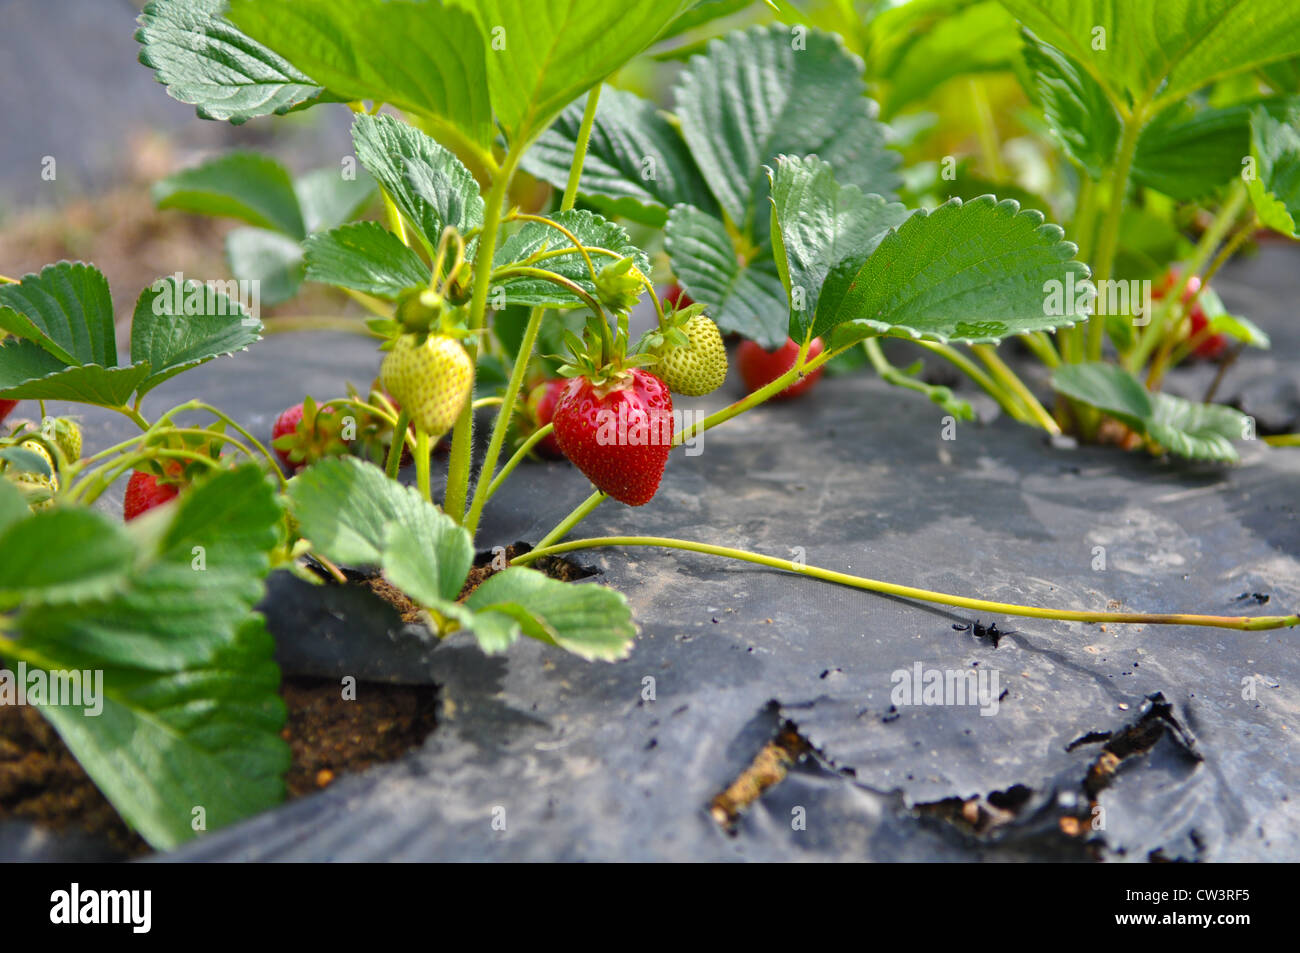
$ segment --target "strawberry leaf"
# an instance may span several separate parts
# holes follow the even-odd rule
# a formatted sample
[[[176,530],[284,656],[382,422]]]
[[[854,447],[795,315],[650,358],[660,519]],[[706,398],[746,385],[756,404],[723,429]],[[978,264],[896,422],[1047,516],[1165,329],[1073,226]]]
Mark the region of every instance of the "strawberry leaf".
[[[1023,32],[1023,56],[1026,69],[1022,74],[1027,92],[1042,110],[1049,129],[1069,157],[1095,180],[1100,178],[1113,161],[1120,136],[1120,119],[1105,90],[1078,62],[1058,49],[1040,42],[1031,33]]]
[[[21,602],[30,605],[45,602],[60,602],[111,595],[126,575],[134,555],[134,547],[119,524],[90,509],[58,508],[37,513],[30,518],[10,525],[0,535],[0,609],[12,609]]]
[[[861,266],[832,270],[822,289],[814,329],[818,333],[843,322],[852,322],[864,337],[868,332],[945,342],[994,343],[1012,335],[1070,325],[1085,315],[1073,314],[1073,307],[1051,307],[1053,287],[1063,292],[1087,279],[1087,266],[1071,259],[1076,250],[1057,225],[1045,224],[1041,213],[1020,209],[1017,202],[986,196],[964,203],[955,199],[930,212],[918,211],[884,237]]]
[[[5,531],[17,522],[28,517],[31,512],[20,490],[7,480],[0,479],[0,532]],[[17,451],[37,459],[42,467],[48,468],[44,460],[38,456],[11,446],[0,451],[0,459],[7,459],[10,452]],[[27,469],[27,468],[10,460],[16,469]]]
[[[716,215],[717,206],[676,127],[651,103],[628,92],[611,87],[602,89],[577,191],[609,217],[622,217],[661,228],[672,205],[686,203]],[[570,105],[528,151],[522,163],[525,170],[562,190],[566,185],[585,107],[585,98]]]
[[[1150,394],[1131,373],[1118,366],[1101,362],[1062,365],[1055,373],[1052,382],[1055,389],[1069,397],[1104,411],[1163,449],[1186,458],[1233,463],[1239,457],[1231,442],[1246,435],[1247,418],[1236,410],[1220,405],[1197,403],[1162,393]]]
[[[25,606],[14,619],[19,637],[4,642],[4,660],[46,671],[49,679],[83,672],[83,690],[91,690],[90,673],[102,672],[102,690],[97,697],[29,699],[53,725],[83,767],[124,818],[158,849],[171,848],[194,836],[200,808],[206,829],[213,829],[267,809],[282,799],[290,751],[278,735],[286,713],[277,692],[279,673],[272,659],[273,643],[253,605],[261,598],[281,512],[259,467],[248,465],[202,482],[136,536],[133,559],[123,559],[124,575],[113,592],[80,599],[85,593],[64,590],[60,601]],[[83,523],[78,533],[86,549],[102,554],[121,548],[121,530],[103,521]],[[60,526],[38,514],[8,531],[29,530],[28,544],[58,545],[50,534]]]
[[[643,275],[650,275],[649,260],[644,252],[634,246],[623,228],[590,211],[575,209],[554,214],[552,220],[570,232],[586,247],[604,249],[620,258],[630,257]],[[560,252],[573,246],[564,233],[550,225],[529,221],[500,244],[494,257],[494,269],[525,263],[540,253]],[[548,280],[525,276],[505,278],[493,286],[504,291],[506,305],[577,307],[586,305],[577,295]],[[579,252],[573,251],[535,260],[533,266],[553,272],[576,283],[593,296],[598,294],[587,263]],[[591,252],[591,262],[597,273],[616,259],[607,254]]]
[[[722,331],[740,333],[770,350],[787,340],[790,314],[789,303],[776,263],[770,255],[756,254],[747,262],[742,261],[724,223],[712,215],[687,205],[677,205],[670,213],[664,239],[678,281],[691,298],[708,306],[708,313]]]
[[[369,100],[386,103],[459,131],[472,143],[484,147],[492,140],[491,110],[487,95],[486,50],[484,38],[471,15],[435,0],[297,0],[293,3],[268,4],[254,0],[230,0],[228,17],[236,26],[348,101]]]
[[[778,154],[803,155],[815,153],[834,168],[839,181],[891,199],[901,183],[896,170],[900,157],[886,146],[884,126],[875,120],[875,105],[866,97],[862,62],[845,49],[841,40],[832,34],[775,24],[732,34],[709,43],[707,55],[692,58],[675,91],[683,136],[719,205],[741,233],[762,245],[769,225],[768,181],[763,167],[773,165]]]
[[[275,159],[252,152],[231,152],[162,179],[153,186],[153,197],[158,209],[178,209],[192,213],[236,218],[254,226],[281,232],[299,241],[306,233],[298,200],[289,172]]]
[[[138,387],[140,395],[146,393],[170,377],[218,357],[244,350],[261,338],[262,324],[257,318],[249,315],[240,304],[212,286],[191,282],[181,283],[174,277],[160,279],[142,291],[136,303],[131,331],[131,356],[135,366],[143,365],[153,371]]]
[[[141,12],[136,38],[142,45],[138,60],[154,70],[172,98],[196,106],[199,117],[240,124],[255,116],[282,114],[293,109],[336,99],[286,60],[239,31],[221,15],[227,0],[150,0]]]
[[[527,143],[550,124],[564,107],[613,73],[651,44],[675,18],[693,5],[692,0],[665,0],[655,3],[619,4],[601,0],[457,0],[455,4],[476,13],[487,45],[487,86],[490,90],[493,109],[512,143]]]
[[[46,267],[38,274],[28,274],[17,284],[0,284],[0,329],[35,343],[63,364],[98,364],[110,368],[117,365],[113,307],[108,282],[102,273],[91,264],[63,261]]]
[[[1300,55],[1300,9],[1290,0],[1211,0],[1195,3],[1176,3],[1160,0],[1003,0],[1003,4],[1029,30],[1079,63],[1099,85],[1116,108],[1154,99],[1156,112],[1216,80]]]
[[[310,171],[295,179],[293,185],[301,211],[306,231],[310,234],[335,227],[349,221],[367,207],[376,197],[377,183],[365,169],[356,169],[354,164],[350,169],[325,167]]]
[[[19,284],[0,285],[0,329],[17,337],[0,345],[0,396],[9,399],[59,399],[106,406],[121,406],[150,373],[149,363],[119,368],[111,297],[106,279],[95,267],[83,263],[60,262],[43,269],[39,275],[27,274]]]
[[[1300,135],[1293,123],[1280,121],[1262,107],[1256,107],[1251,114],[1250,154],[1255,163],[1254,175],[1245,177],[1250,197],[1260,220],[1271,229],[1292,237],[1300,237]]]
[[[837,184],[831,166],[815,156],[804,158],[780,156],[772,179],[772,206],[775,259],[791,302],[792,325],[797,326],[801,341],[811,330],[815,336],[831,326],[835,315],[818,312],[821,288],[832,271],[858,271],[891,228],[900,225],[910,214],[900,203],[891,203],[877,195],[864,194],[855,186]]]
[[[137,387],[149,375],[150,367],[148,363],[125,367],[106,367],[96,364],[64,365],[30,340],[12,340],[0,345],[0,399],[64,400],[109,407],[119,407],[126,403]]]
[[[354,121],[352,135],[359,160],[377,180],[405,218],[415,228],[430,252],[436,247],[444,226],[453,226],[463,234],[483,225],[484,204],[475,178],[455,155],[427,135],[393,117],[360,115]]]
[[[289,492],[290,505],[303,537],[310,540],[314,551],[330,559],[353,567],[382,568],[396,586],[412,586],[411,597],[430,605],[436,598],[455,600],[474,560],[470,535],[415,490],[389,479],[381,469],[353,457],[328,458],[306,469],[291,481]],[[399,533],[392,530],[396,524],[406,528]]]
[[[231,272],[238,282],[258,282],[247,287],[258,287],[260,294],[260,305],[271,306],[288,301],[296,294],[304,277],[303,250],[299,242],[281,233],[258,228],[236,228],[228,233],[225,240],[225,253]]]
[[[513,566],[490,577],[470,595],[465,604],[477,614],[497,613],[513,619],[522,634],[557,646],[589,660],[615,660],[626,657],[630,652],[636,632],[625,597],[613,589],[599,585],[566,583],[551,579],[538,571]],[[489,632],[495,636],[500,634],[494,618]]]
[[[884,86],[883,108],[891,117],[910,104],[923,99],[949,79],[974,73],[1009,69],[1019,55],[1018,27],[1004,8],[991,0],[913,0],[904,4],[884,7],[865,25],[870,44],[865,54],[874,76]]]
[[[307,279],[358,291],[388,300],[394,300],[408,289],[427,286],[431,272],[417,254],[381,225],[374,222],[357,222],[309,237],[304,245]]]

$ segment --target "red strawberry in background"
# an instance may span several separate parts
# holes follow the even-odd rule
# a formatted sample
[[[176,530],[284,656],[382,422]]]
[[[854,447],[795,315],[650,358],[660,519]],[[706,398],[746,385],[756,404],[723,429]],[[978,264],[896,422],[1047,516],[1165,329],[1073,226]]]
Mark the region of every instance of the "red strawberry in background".
[[[529,393],[526,404],[528,412],[535,424],[539,428],[553,422],[553,416],[556,404],[569,382],[563,378],[556,378],[538,383]],[[534,449],[542,456],[551,459],[561,459],[564,455],[553,432],[536,444]]]
[[[154,474],[137,470],[132,473],[126,489],[124,501],[124,520],[130,521],[156,507],[175,499],[179,492],[179,487],[173,484],[160,482]]]
[[[569,380],[556,405],[552,421],[559,448],[599,490],[630,506],[647,504],[657,492],[669,456],[673,432],[672,401],[668,386],[654,374],[639,368],[620,373],[611,384],[598,387],[584,376]]]
[[[309,396],[305,401],[286,409],[277,419],[272,430],[272,446],[288,472],[296,472],[328,456],[339,456],[348,453],[350,440],[343,438],[345,416],[336,415],[334,407],[319,407]]]
[[[294,433],[303,415],[304,408],[303,404],[299,403],[283,411],[276,420],[272,430],[272,441],[289,434]],[[289,459],[289,451],[275,447],[275,452],[285,466],[291,470],[295,468],[295,464]]]
[[[662,302],[668,305],[671,305],[674,310],[683,310],[693,304],[694,302],[685,292],[679,283],[675,282],[661,295]]]
[[[19,402],[16,400],[0,399],[0,424],[4,421]]]
[[[1228,346],[1228,340],[1221,332],[1206,337],[1192,350],[1195,356],[1209,360],[1214,360],[1221,356]],[[1182,273],[1181,268],[1170,268],[1160,283],[1153,291],[1153,298],[1159,300],[1171,293],[1181,281]],[[1189,338],[1195,338],[1210,324],[1199,298],[1189,311],[1191,329]],[[1182,298],[1182,302],[1185,306],[1200,291],[1201,283],[1199,276],[1192,276],[1185,289]]]
[[[794,366],[799,352],[799,344],[792,339],[787,339],[786,343],[773,352],[768,352],[750,339],[742,342],[737,352],[736,363],[748,393],[752,393],[780,377]],[[811,389],[824,372],[820,367],[774,396],[772,400],[787,400],[799,397]],[[819,336],[813,339],[808,350],[808,360],[813,359],[823,351],[824,345]]]

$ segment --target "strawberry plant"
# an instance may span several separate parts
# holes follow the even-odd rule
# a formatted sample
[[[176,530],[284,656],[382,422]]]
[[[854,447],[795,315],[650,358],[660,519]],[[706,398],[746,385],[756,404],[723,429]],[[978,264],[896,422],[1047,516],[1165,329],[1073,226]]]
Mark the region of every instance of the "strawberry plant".
[[[144,397],[184,370],[256,344],[263,324],[227,296],[171,276],[141,292],[131,320],[129,361],[119,361],[108,282],[90,264],[61,262],[0,286],[0,401],[75,400],[129,417],[139,434],[85,456],[67,421],[13,423],[1,442],[0,657],[41,668],[104,669],[110,717],[94,723],[51,703],[41,709],[128,821],[164,848],[192,835],[191,808],[208,804],[214,824],[259,811],[283,795],[284,750],[269,635],[253,607],[272,568],[379,573],[416,605],[436,635],[470,632],[485,652],[503,652],[525,635],[595,661],[625,658],[637,634],[624,596],[607,586],[570,586],[529,567],[543,557],[598,546],[661,546],[742,560],[871,591],[989,612],[1090,622],[1184,624],[1254,630],[1296,625],[1296,614],[1253,617],[1054,610],[934,592],[687,539],[636,536],[567,538],[607,498],[632,507],[652,504],[676,449],[766,402],[807,393],[831,362],[859,354],[885,379],[969,420],[969,403],[891,363],[882,343],[902,338],[957,366],[1018,421],[1095,438],[1106,417],[1148,449],[1227,462],[1243,421],[1231,408],[1179,399],[1158,390],[1170,367],[1226,338],[1261,346],[1267,338],[1212,297],[1208,282],[1258,224],[1295,234],[1298,141],[1284,96],[1207,107],[1196,94],[1232,76],[1300,57],[1300,20],[1282,3],[1267,4],[1277,27],[1245,55],[1236,42],[1252,14],[1225,0],[1188,10],[1142,1],[1142,16],[1106,4],[1028,0],[950,5],[992,39],[980,56],[943,59],[932,48],[955,41],[950,28],[918,34],[892,10],[850,40],[892,51],[873,74],[835,32],[776,23],[735,32],[689,49],[669,111],[605,81],[646,49],[735,5],[578,0],[542,6],[494,0],[151,0],[140,15],[141,62],[204,118],[236,123],[308,108],[349,109],[358,176],[342,180],[328,168],[295,181],[278,163],[245,152],[222,156],[159,183],[159,205],[243,220],[226,247],[232,271],[287,301],[303,281],[332,285],[363,305],[380,375],[370,389],[285,410],[267,447],[221,409],[193,399],[147,418]],[[1037,119],[1075,169],[1079,189],[1065,230],[1015,198],[985,194],[914,202],[894,130],[867,94],[879,90],[892,114],[950,78],[1014,60],[1024,64]],[[1126,214],[1147,190],[1204,202],[1215,214],[1153,313],[1096,311],[1097,289],[1114,278]],[[549,441],[594,492],[527,551],[464,596],[483,512],[506,480]],[[729,369],[722,334],[743,336],[736,362],[748,393],[697,421],[679,426],[677,410],[721,387]],[[1050,366],[1060,401],[1050,413],[997,346],[1016,338]],[[555,186],[553,207],[529,213],[508,200],[521,170]],[[126,528],[91,506],[120,478],[128,480]],[[1242,180],[1213,143],[1224,133],[1246,145],[1255,177]],[[657,294],[652,242],[662,247],[677,285]],[[1179,142],[1216,161],[1166,162]],[[434,446],[447,440],[446,481],[433,481]],[[1095,24],[1110,37],[1105,60],[1085,45]],[[352,221],[377,193],[384,219]],[[639,307],[651,326],[634,336],[631,313]],[[397,479],[409,455],[414,486]]]

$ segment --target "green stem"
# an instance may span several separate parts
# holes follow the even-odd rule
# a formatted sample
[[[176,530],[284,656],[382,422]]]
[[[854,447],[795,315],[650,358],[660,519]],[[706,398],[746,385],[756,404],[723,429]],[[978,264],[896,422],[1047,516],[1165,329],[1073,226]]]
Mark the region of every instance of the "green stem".
[[[530,362],[545,312],[545,308],[535,307],[532,311],[516,356],[479,475],[470,509],[464,524],[472,536],[475,532],[483,509],[492,494],[521,458],[518,452],[498,477],[493,475]],[[597,84],[588,95],[567,182],[560,209],[561,214],[573,208],[595,118],[601,85]],[[596,274],[591,258],[576,235],[553,220],[536,218],[563,233],[581,254],[594,281]],[[590,298],[580,287],[570,282],[596,314],[603,316],[599,303]],[[516,216],[522,218],[534,218],[530,216]]]
[[[515,564],[527,564],[539,558],[582,549],[606,546],[646,546],[676,549],[736,559],[873,592],[978,611],[1017,616],[1088,623],[1164,624],[1215,627],[1248,631],[1256,631],[1300,625],[1300,615],[1248,617],[1058,610],[969,598],[847,574],[733,548],[661,537],[611,536],[577,540],[565,543],[541,545],[511,561]]]
[[[519,396],[546,308],[534,307],[531,312],[512,370],[484,460],[480,469],[473,499],[464,526],[472,536],[475,532],[484,507],[491,493],[496,465],[509,428],[515,403]]]
[[[576,525],[599,506],[607,497],[602,491],[595,491],[539,541],[537,549],[549,547],[554,543],[562,538]]]
[[[553,432],[553,424],[549,423],[537,430],[526,439],[489,485],[486,492],[486,499],[490,500],[509,475],[537,444]]]
[[[1019,335],[1020,340],[1047,366],[1052,369],[1059,367],[1061,359],[1052,343],[1051,338],[1044,332],[1039,331],[1031,333]]]
[[[827,350],[810,361],[806,359],[811,340],[804,342],[792,368],[780,377],[744,398],[709,416],[689,430],[678,431],[674,436],[672,445],[676,447],[704,432],[723,423],[769,399],[782,391],[802,375],[813,370],[842,353],[847,347],[833,351]],[[597,491],[567,516],[539,542],[538,547],[548,545],[561,538],[607,498],[604,493]]]
[[[1262,438],[1265,443],[1273,447],[1296,447],[1300,446],[1300,433],[1293,433],[1291,434],[1266,436]]]
[[[991,345],[972,345],[973,350],[987,366],[993,375],[1017,397],[1031,417],[1032,421],[1051,434],[1057,435],[1061,433],[1060,427],[1027,386],[1001,359]]]
[[[111,408],[129,418],[144,431],[148,431],[152,426],[147,419],[144,418],[137,409],[124,405]]]
[[[201,462],[213,468],[220,465],[210,457],[196,452],[155,447],[110,462],[88,473],[77,484],[70,488],[65,498],[71,502],[79,501],[88,505],[92,503],[125,471],[134,468],[137,463],[157,458],[184,460]]]
[[[986,172],[994,182],[1005,182],[1008,178],[1007,171],[1001,157],[995,121],[987,95],[979,77],[972,76],[967,80],[976,119],[976,126]]]
[[[485,214],[473,271],[473,291],[470,306],[470,331],[480,331],[485,325],[490,279],[505,199],[522,151],[511,147],[485,199]],[[464,521],[472,456],[474,412],[468,400],[454,427],[449,463],[447,487],[444,502],[444,511],[459,523]],[[472,362],[477,360],[478,347],[476,335],[470,335],[464,343]]]
[[[508,265],[492,273],[491,279],[500,280],[515,276],[532,277],[547,281],[565,289],[581,299],[594,313],[605,319],[605,315],[600,302],[578,284],[570,279],[557,273],[544,269],[521,265]]]
[[[263,322],[263,333],[267,335],[282,333],[292,333],[304,331],[332,331],[349,333],[367,337],[379,337],[359,319],[355,317],[301,315],[270,317]]]
[[[948,389],[929,384],[901,370],[890,362],[884,353],[877,338],[868,338],[863,343],[864,349],[872,365],[882,380],[891,385],[915,392],[933,400],[937,392],[941,391],[950,393]]]
[[[845,347],[834,351],[824,351],[810,361],[806,360],[809,341],[804,341],[794,367],[765,386],[753,392],[746,397],[707,417],[688,431],[684,430],[675,434],[673,441],[674,447],[759,405],[782,391],[801,377],[842,353]]]
[[[958,349],[949,345],[921,340],[916,343],[947,360],[968,376],[999,403],[1005,412],[1018,421],[1026,423],[1032,423],[1027,412],[1004,387],[999,384],[973,361]]]
[[[415,463],[417,472],[417,488],[423,498],[432,502],[430,467],[430,454],[431,450],[429,434],[417,426],[416,433]]]
[[[1232,258],[1245,242],[1253,236],[1259,225],[1258,215],[1252,214],[1249,220],[1228,240],[1201,277],[1201,286],[1197,291],[1193,301],[1205,290],[1220,269],[1224,265]]]
[[[1180,282],[1167,295],[1147,326],[1141,329],[1137,342],[1127,358],[1126,367],[1134,374],[1138,373],[1156,348],[1166,337],[1168,320],[1173,312],[1181,307],[1182,297],[1191,279],[1202,271],[1232,225],[1248,198],[1248,193],[1244,182],[1238,178],[1234,183],[1228,198],[1198,243]]]
[[[601,85],[598,84],[589,92],[578,133],[576,146],[561,206],[561,211],[571,209],[575,203],[581,175],[589,143],[590,134],[596,114]]]
[[[397,480],[403,450],[406,444],[410,418],[407,410],[403,408],[399,413],[394,430],[387,457],[385,469],[387,476],[393,480]],[[418,435],[416,441],[418,450]]]
[[[1140,106],[1123,120],[1123,130],[1117,161],[1110,177],[1112,190],[1107,214],[1102,226],[1093,278],[1099,287],[1111,278],[1121,227],[1130,172],[1145,119]],[[1106,315],[1094,314],[1087,323],[1087,358],[1093,362],[1101,359]]]
[[[271,466],[271,470],[278,478],[282,489],[287,486],[276,456],[255,437],[236,421],[214,406],[200,401],[192,401],[194,409],[205,411],[213,415],[230,426],[253,445],[263,456]]]

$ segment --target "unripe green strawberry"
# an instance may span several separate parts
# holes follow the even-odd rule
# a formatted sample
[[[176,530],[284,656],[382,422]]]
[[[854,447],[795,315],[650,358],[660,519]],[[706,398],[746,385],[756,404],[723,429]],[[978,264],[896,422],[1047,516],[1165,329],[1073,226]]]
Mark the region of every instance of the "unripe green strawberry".
[[[728,367],[727,355],[717,325],[704,314],[698,314],[688,320],[681,329],[689,339],[689,344],[676,347],[666,346],[654,370],[667,383],[672,391],[687,396],[703,396],[716,390],[725,380]]]
[[[74,463],[80,460],[83,443],[81,431],[77,424],[69,418],[56,418],[53,422],[53,439],[65,458],[70,463]]]
[[[29,500],[29,506],[34,510],[43,509],[53,505],[53,495],[57,492],[59,485],[53,458],[45,446],[35,440],[24,440],[19,444],[19,448],[32,452],[44,460],[49,469],[49,473],[45,474],[33,471],[9,471],[8,475]]]
[[[634,307],[644,288],[644,278],[632,257],[626,257],[602,266],[595,279],[595,285],[597,296],[604,305],[614,311],[627,311]]]
[[[409,412],[412,423],[419,429],[433,436],[440,436],[451,429],[470,398],[474,376],[474,364],[459,342],[445,335],[428,335],[421,343],[419,335],[403,334],[382,362],[380,377],[384,387],[400,405]]]

